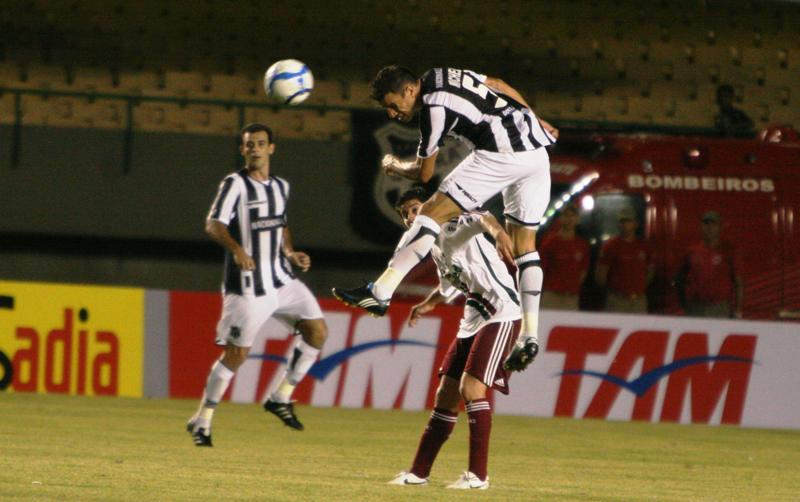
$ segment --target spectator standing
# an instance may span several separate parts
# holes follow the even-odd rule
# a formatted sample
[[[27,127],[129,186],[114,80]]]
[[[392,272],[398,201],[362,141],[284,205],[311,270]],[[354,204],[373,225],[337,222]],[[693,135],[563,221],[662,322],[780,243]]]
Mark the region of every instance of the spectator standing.
[[[739,254],[734,246],[728,241],[720,239],[722,223],[719,213],[715,211],[708,211],[703,215],[701,225],[702,241],[690,247],[684,259],[676,281],[679,293],[687,315],[701,317],[742,317],[743,291],[743,282],[740,275],[741,265]]]
[[[579,219],[579,209],[574,205],[567,205],[556,220],[559,228],[545,237],[541,245],[540,253],[545,274],[541,307],[545,309],[566,310],[578,310],[580,290],[587,273],[589,265],[590,249],[587,241],[576,234],[576,229]]]
[[[606,290],[606,311],[626,313],[647,313],[646,289],[655,274],[652,259],[652,254],[646,242],[636,234],[639,224],[632,208],[623,208],[619,214],[619,235],[608,240],[602,248],[595,276],[597,285]]]

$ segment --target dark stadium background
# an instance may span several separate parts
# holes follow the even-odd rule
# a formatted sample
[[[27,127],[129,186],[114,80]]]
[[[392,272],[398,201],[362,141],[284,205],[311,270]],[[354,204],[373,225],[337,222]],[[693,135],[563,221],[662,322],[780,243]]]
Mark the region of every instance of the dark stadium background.
[[[715,88],[725,82],[735,87],[736,104],[756,122],[753,133],[776,124],[797,125],[800,60],[800,5],[794,2],[685,0],[642,3],[630,0],[502,1],[405,1],[359,0],[344,2],[30,0],[2,2],[0,13],[0,229],[0,276],[7,279],[129,285],[169,289],[214,290],[219,286],[221,250],[203,235],[203,220],[220,178],[238,166],[234,135],[242,123],[259,120],[274,126],[278,136],[272,170],[293,183],[289,219],[297,248],[307,250],[315,263],[305,279],[320,294],[336,283],[368,278],[381,269],[401,228],[377,212],[373,184],[378,151],[363,146],[371,130],[387,122],[368,99],[367,81],[384,65],[398,62],[419,72],[436,65],[466,67],[501,77],[522,91],[539,113],[562,129],[566,154],[585,147],[588,135],[600,132],[714,136]],[[300,107],[282,108],[269,102],[260,88],[263,72],[274,60],[297,58],[309,64],[317,81],[312,97]]]

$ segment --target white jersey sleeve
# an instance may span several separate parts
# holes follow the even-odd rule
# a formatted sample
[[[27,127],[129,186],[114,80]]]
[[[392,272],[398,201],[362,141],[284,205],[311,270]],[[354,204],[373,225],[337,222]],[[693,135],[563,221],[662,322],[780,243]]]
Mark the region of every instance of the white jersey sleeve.
[[[419,158],[428,158],[435,154],[444,143],[445,136],[447,132],[445,129],[446,115],[445,109],[441,106],[423,106],[420,115],[420,142],[417,154]]]
[[[242,186],[237,178],[239,178],[235,173],[226,177],[221,183],[211,207],[207,218],[219,221],[227,226],[234,217],[241,194]]]
[[[485,230],[481,223],[482,217],[487,214],[486,212],[476,211],[470,211],[472,212],[465,213],[459,216],[456,231],[460,240],[465,240],[475,235],[485,232]]]

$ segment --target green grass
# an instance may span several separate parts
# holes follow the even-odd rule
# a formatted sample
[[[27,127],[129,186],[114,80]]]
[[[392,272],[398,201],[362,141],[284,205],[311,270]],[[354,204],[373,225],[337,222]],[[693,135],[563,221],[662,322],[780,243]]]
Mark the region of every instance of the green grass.
[[[428,487],[393,487],[385,484],[395,473],[409,466],[428,413],[298,407],[298,414],[307,427],[305,432],[291,431],[255,405],[223,404],[217,412],[214,429],[215,448],[195,448],[182,427],[196,405],[195,401],[73,397],[0,393],[0,500],[150,501],[155,500],[340,500],[345,501],[440,500],[588,501],[797,500],[800,493],[800,432],[710,427],[495,416],[490,459],[491,489],[487,492],[456,493],[442,488],[466,469],[468,428],[463,415],[435,465]]]

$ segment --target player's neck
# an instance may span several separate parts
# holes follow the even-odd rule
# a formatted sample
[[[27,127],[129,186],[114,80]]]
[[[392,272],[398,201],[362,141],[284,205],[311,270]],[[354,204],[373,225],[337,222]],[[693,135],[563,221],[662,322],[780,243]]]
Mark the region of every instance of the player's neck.
[[[260,167],[250,166],[246,166],[247,172],[249,176],[259,181],[267,181],[269,178],[269,164],[266,164]]]
[[[575,232],[573,229],[569,229],[561,228],[559,232],[559,237],[562,239],[566,240],[570,240],[574,238],[575,236]]]

